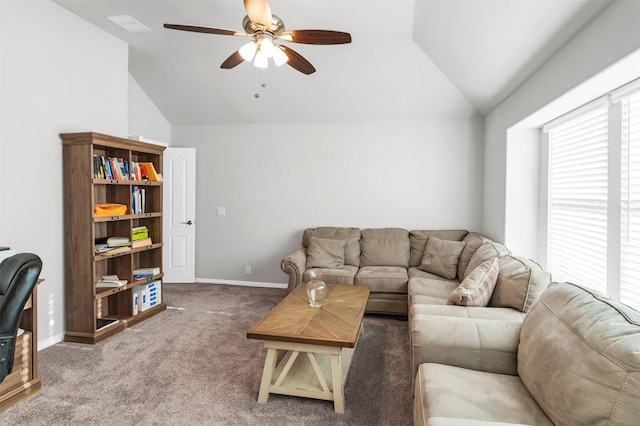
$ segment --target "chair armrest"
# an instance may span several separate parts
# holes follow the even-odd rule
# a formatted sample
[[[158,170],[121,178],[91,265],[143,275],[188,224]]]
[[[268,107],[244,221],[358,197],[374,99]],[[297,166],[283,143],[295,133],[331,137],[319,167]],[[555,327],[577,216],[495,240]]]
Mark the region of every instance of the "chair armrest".
[[[284,258],[281,262],[281,270],[289,275],[289,279],[287,293],[289,293],[302,283],[303,275],[305,270],[306,260],[306,249],[302,247]]]
[[[463,318],[426,315],[415,315],[410,322],[411,356],[412,377],[414,378],[420,364],[429,362],[454,366],[481,371],[503,374],[517,375],[517,350],[520,338],[521,321],[511,321]]]

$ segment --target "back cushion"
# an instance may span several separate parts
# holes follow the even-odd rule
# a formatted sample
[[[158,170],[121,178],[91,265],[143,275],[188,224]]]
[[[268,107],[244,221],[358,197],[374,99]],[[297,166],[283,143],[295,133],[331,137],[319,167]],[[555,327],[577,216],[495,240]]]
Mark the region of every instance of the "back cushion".
[[[572,284],[564,283],[552,283],[531,308],[523,321],[517,356],[518,374],[530,393],[553,422],[560,425],[626,425],[637,424],[640,417],[640,321],[640,313],[597,293],[588,291]]]
[[[485,242],[491,242],[492,240],[484,235],[480,233],[475,232],[471,232],[466,235],[462,241],[465,242],[465,246],[461,254],[458,262],[457,273],[458,278],[462,281],[462,277],[468,275],[468,274],[464,275],[471,258],[477,249]],[[473,271],[469,271],[470,274]]]
[[[346,265],[359,266],[360,256],[360,243],[361,233],[359,228],[341,227],[319,227],[315,228],[308,228],[303,232],[302,246],[308,249],[310,240],[313,237],[328,239],[342,240],[346,241],[345,250],[345,258],[344,262]]]
[[[412,267],[416,267],[420,265],[423,257],[427,241],[430,235],[440,239],[456,241],[462,241],[464,237],[469,233],[465,230],[415,230],[410,232],[409,236],[410,240],[410,256],[409,265]]]
[[[380,229],[362,229],[360,266],[398,266],[408,268],[409,262],[410,250],[409,231],[399,228],[382,228]]]
[[[516,309],[522,312],[527,312],[532,304],[546,288],[551,281],[551,274],[545,271],[536,263],[529,259],[514,256],[509,254],[500,257],[500,265],[498,278],[489,306],[500,307],[508,307]]]
[[[510,253],[510,252],[504,245],[491,241],[484,241],[475,251],[469,260],[464,272],[462,276],[459,276],[460,281],[464,280],[474,269],[486,261],[495,257],[499,258]]]

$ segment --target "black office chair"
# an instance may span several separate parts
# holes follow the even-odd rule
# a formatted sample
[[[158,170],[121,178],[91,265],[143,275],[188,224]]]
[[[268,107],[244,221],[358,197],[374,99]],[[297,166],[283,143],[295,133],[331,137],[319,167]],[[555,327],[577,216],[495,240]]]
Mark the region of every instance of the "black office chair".
[[[24,307],[36,283],[42,268],[42,261],[37,255],[29,253],[20,253],[5,259],[0,264],[0,383],[6,376],[12,372],[13,366],[15,345],[19,323]]]

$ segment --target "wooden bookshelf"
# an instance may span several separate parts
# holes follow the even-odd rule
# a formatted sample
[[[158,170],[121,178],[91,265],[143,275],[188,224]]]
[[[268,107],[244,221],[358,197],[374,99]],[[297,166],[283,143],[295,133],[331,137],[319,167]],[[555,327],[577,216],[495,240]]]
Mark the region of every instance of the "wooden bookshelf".
[[[161,299],[154,306],[144,310],[134,308],[134,295],[151,282],[161,283],[163,273],[137,281],[133,280],[133,271],[138,268],[162,267],[162,205],[162,181],[138,180],[130,167],[134,163],[152,163],[157,173],[162,175],[163,146],[89,132],[62,134],[64,163],[65,237],[66,325],[65,340],[82,343],[96,343],[167,308]],[[123,252],[95,254],[95,239],[114,236],[131,238],[131,229],[146,225],[153,244]],[[127,207],[126,213],[113,216],[94,216],[94,205],[106,203],[122,204]],[[110,158],[122,160],[118,169],[118,178],[104,175],[104,168],[96,165],[96,157],[106,162]],[[115,275],[128,281],[126,285],[114,288],[96,287],[97,280],[106,275]],[[144,188],[145,212],[134,214],[134,203],[132,194],[136,188]]]

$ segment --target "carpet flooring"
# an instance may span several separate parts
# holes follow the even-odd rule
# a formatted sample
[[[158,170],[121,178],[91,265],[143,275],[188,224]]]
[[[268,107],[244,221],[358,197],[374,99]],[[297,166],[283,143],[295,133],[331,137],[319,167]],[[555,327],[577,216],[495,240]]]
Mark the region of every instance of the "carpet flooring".
[[[61,342],[38,352],[42,390],[37,394],[0,413],[0,425],[392,425],[412,425],[412,415],[407,322],[393,317],[364,315],[364,334],[359,341],[345,387],[346,409],[344,414],[335,414],[332,402],[271,394],[267,405],[256,402],[266,352],[261,341],[246,338],[246,331],[284,297],[285,290],[195,283],[191,284],[164,284],[163,297],[170,309],[95,345],[89,345]]]

